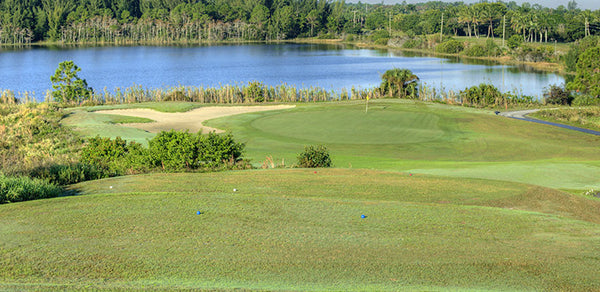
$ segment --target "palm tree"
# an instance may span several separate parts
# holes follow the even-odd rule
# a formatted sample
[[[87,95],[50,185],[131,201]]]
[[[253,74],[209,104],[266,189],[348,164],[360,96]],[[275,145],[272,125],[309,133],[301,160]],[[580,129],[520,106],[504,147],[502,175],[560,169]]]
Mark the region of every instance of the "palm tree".
[[[386,95],[390,97],[396,96],[399,98],[416,97],[416,84],[419,78],[408,69],[392,69],[385,72],[382,76],[382,83],[379,89],[381,94],[384,96]]]
[[[463,5],[460,9],[458,13],[458,22],[462,24],[467,24],[467,29],[469,38],[471,38],[472,34],[471,33],[471,22],[472,18],[470,17],[472,8],[471,6]]]

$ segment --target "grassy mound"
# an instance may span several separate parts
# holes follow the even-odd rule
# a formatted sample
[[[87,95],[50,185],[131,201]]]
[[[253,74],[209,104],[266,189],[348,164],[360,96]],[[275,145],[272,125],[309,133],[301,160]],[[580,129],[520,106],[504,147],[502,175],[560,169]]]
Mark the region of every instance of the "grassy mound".
[[[0,289],[45,288],[190,288],[223,289],[240,288],[278,290],[407,290],[438,289],[593,290],[600,289],[600,282],[595,271],[600,269],[598,255],[600,243],[600,202],[540,187],[495,181],[458,179],[376,171],[331,169],[317,170],[298,169],[197,174],[160,174],[124,177],[84,183],[73,188],[86,196],[67,197],[0,206]]]

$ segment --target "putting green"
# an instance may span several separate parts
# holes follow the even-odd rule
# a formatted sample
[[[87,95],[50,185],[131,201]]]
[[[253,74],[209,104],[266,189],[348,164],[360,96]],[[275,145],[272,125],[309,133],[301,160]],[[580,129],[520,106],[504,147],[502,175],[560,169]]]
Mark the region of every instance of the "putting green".
[[[437,140],[444,135],[444,131],[439,127],[440,117],[432,113],[391,110],[380,108],[373,109],[368,114],[362,109],[356,107],[342,110],[338,108],[326,108],[322,110],[287,112],[256,119],[250,125],[264,132],[281,136],[321,143],[352,144],[400,144],[419,143]]]

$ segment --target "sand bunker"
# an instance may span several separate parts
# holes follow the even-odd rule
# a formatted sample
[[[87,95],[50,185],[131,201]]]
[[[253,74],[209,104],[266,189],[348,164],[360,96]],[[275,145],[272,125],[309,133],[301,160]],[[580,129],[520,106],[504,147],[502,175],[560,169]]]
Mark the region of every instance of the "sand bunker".
[[[179,113],[164,113],[149,109],[132,109],[96,111],[96,113],[129,116],[139,117],[151,119],[155,121],[151,123],[134,123],[126,124],[123,126],[133,127],[151,132],[156,132],[172,130],[189,130],[192,132],[196,132],[200,130],[204,133],[208,133],[213,131],[219,133],[224,131],[222,130],[205,126],[202,123],[206,120],[239,114],[262,111],[287,109],[295,107],[294,105],[276,105],[274,106],[230,106],[226,107],[220,106],[211,106],[199,108],[187,112]]]

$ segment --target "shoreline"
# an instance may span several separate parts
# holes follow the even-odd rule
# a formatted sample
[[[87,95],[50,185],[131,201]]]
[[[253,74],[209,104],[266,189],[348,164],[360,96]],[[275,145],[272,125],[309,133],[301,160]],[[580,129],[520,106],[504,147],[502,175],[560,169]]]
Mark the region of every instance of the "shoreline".
[[[502,65],[519,66],[529,67],[539,71],[554,73],[564,76],[569,75],[565,70],[564,65],[558,63],[544,62],[526,62],[516,60],[509,56],[491,57],[472,57],[459,54],[450,54],[440,53],[427,49],[410,49],[386,45],[379,45],[357,41],[355,42],[348,42],[340,39],[296,38],[298,39],[286,40],[252,41],[197,41],[193,42],[183,41],[161,42],[96,42],[74,43],[52,42],[38,42],[27,44],[4,44],[0,45],[0,54],[4,48],[12,48],[17,49],[29,47],[48,47],[71,48],[115,47],[156,46],[208,46],[229,45],[270,44],[318,44],[329,45],[352,46],[368,49],[381,49],[415,53],[439,58],[450,57],[462,60],[485,61],[494,62]]]

